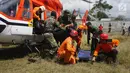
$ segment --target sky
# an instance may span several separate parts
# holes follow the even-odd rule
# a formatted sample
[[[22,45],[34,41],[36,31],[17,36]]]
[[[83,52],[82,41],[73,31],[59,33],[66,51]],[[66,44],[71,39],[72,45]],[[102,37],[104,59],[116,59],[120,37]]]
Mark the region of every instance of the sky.
[[[130,18],[130,7],[129,9],[130,5],[130,0],[102,0],[104,1],[108,1],[106,2],[114,7],[108,12],[106,13],[109,15],[111,16],[109,17],[117,17],[119,15],[123,15],[127,18]],[[81,13],[83,13],[87,10],[91,9],[97,0],[88,0],[92,2],[94,2],[90,4],[85,2],[81,0],[61,0],[62,5],[63,3],[63,8],[64,10],[67,9],[72,11],[74,9],[78,10],[80,8]]]

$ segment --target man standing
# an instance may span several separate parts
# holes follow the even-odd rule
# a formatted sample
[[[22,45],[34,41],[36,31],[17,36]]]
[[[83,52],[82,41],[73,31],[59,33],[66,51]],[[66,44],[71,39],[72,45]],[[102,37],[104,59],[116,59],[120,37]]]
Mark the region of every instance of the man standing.
[[[71,17],[73,25],[72,28],[76,30],[77,28],[76,16],[74,15],[72,15],[72,19]]]
[[[99,33],[103,33],[103,27],[100,23],[99,29]]]
[[[76,41],[77,43],[77,47],[76,47],[79,51],[80,49],[80,47],[83,35],[83,30],[86,30],[87,28],[87,26],[82,24],[80,24],[77,29],[78,35],[78,37]]]
[[[128,37],[130,33],[130,25],[128,28]]]
[[[73,29],[72,15],[71,14],[68,10],[64,10],[63,13],[63,15],[58,18],[58,22],[59,20],[61,30],[57,33],[59,33],[58,38],[58,39],[60,42],[61,43],[68,37],[71,30],[72,29]],[[59,37],[60,35],[60,39]]]
[[[108,28],[108,33],[112,32],[111,31],[111,26],[112,26],[110,22]]]
[[[68,11],[70,10],[66,10],[63,12],[63,16],[60,16],[59,21],[62,27],[66,27],[73,26],[72,19],[71,18],[72,16],[70,12]]]
[[[89,44],[90,37],[90,33],[92,33],[92,37],[91,46],[91,55],[92,55],[95,49],[98,42],[99,34],[100,36],[99,29],[97,27],[92,25],[91,22],[89,22],[87,23],[88,31],[88,38],[87,36],[88,40],[87,38]]]
[[[43,6],[39,6],[41,7],[35,7],[33,10],[33,19],[34,31],[36,34],[40,34],[41,32],[41,25],[40,24],[41,18],[40,18],[42,13],[45,11],[45,7]]]
[[[33,10],[33,18],[39,20],[40,22],[41,18],[40,19],[41,12],[42,14],[45,10],[45,7],[43,6],[39,6],[41,7],[35,7]]]
[[[126,27],[124,22],[123,24],[122,29],[122,35],[125,35],[126,31],[125,32]]]
[[[56,16],[57,16],[55,11],[53,11],[52,10],[51,15],[50,17],[46,19],[44,26],[44,32],[43,30],[44,34],[45,41],[49,46],[49,48],[45,49],[44,50],[46,54],[45,56],[47,56],[51,58],[54,58],[56,54],[57,48],[58,50],[58,45],[53,35],[53,31],[55,27],[56,26],[57,26]]]

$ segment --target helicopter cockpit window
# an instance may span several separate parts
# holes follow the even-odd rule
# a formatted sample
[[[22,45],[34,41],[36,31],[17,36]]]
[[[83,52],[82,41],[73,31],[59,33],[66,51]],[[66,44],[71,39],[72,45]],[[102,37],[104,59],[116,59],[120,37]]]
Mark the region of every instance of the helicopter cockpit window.
[[[31,17],[30,13],[31,15],[30,10],[30,5],[29,0],[25,0],[24,3],[24,7],[23,14],[22,15],[23,19],[30,19],[30,15]]]
[[[17,9],[17,8],[19,1],[20,0],[0,0],[0,12],[2,12],[7,15],[13,17],[15,17]]]

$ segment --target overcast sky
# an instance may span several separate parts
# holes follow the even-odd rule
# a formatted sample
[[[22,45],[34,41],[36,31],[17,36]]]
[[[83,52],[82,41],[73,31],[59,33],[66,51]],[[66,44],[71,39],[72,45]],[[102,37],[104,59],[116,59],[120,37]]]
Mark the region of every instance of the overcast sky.
[[[107,13],[111,15],[111,17],[115,17],[119,15],[123,15],[128,18],[130,18],[130,7],[129,9],[130,5],[130,0],[106,0],[109,4],[113,6],[113,8]],[[94,2],[92,3],[90,4],[85,2],[81,0],[61,0],[61,2],[63,5],[63,9],[67,9],[71,10],[76,9],[77,11],[80,7],[81,12],[85,12],[88,8],[88,10],[92,8],[94,3],[95,3],[95,1],[98,1],[96,0],[88,0],[92,2]]]

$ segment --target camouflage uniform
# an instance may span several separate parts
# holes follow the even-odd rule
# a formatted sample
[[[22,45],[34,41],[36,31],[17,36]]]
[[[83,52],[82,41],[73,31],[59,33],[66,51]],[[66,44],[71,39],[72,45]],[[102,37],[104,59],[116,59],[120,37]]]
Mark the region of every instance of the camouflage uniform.
[[[69,11],[67,10],[65,10],[63,14],[64,15],[61,15],[58,19],[59,23],[63,25],[61,28],[60,26],[61,30],[60,30],[56,33],[56,37],[58,41],[61,43],[68,37],[71,30],[70,28],[72,27],[68,26],[70,27],[66,27],[64,26],[72,24],[71,15]],[[59,37],[60,37],[61,38],[59,38]],[[58,37],[58,38],[57,38],[57,37]]]
[[[58,22],[59,20],[60,24],[62,24],[67,25],[72,23],[71,17],[71,13],[67,10],[66,9],[61,17],[60,15]]]
[[[65,25],[64,26],[68,25],[73,24],[72,20],[72,16],[70,12],[67,10],[65,10],[62,17],[61,15],[59,18],[60,25],[61,24]],[[67,32],[70,32],[71,30],[69,29],[74,27],[70,27],[70,26],[66,28]]]
[[[74,15],[72,15],[72,21],[74,26],[72,28],[76,30],[77,28],[76,16]]]
[[[99,36],[101,33],[99,33],[99,29],[97,27],[90,24],[91,25],[86,25],[89,26],[88,29],[88,39],[87,39],[89,43],[90,37],[90,33],[92,33],[93,34],[91,42],[91,55],[93,55],[93,53],[97,45]]]
[[[47,55],[44,55],[52,58],[56,55],[57,48],[58,50],[58,45],[53,35],[53,33],[52,33],[56,25],[56,21],[52,15],[51,17],[50,17],[45,21],[44,30],[44,39],[45,37],[44,41],[50,46],[48,48],[44,49],[45,54]]]

